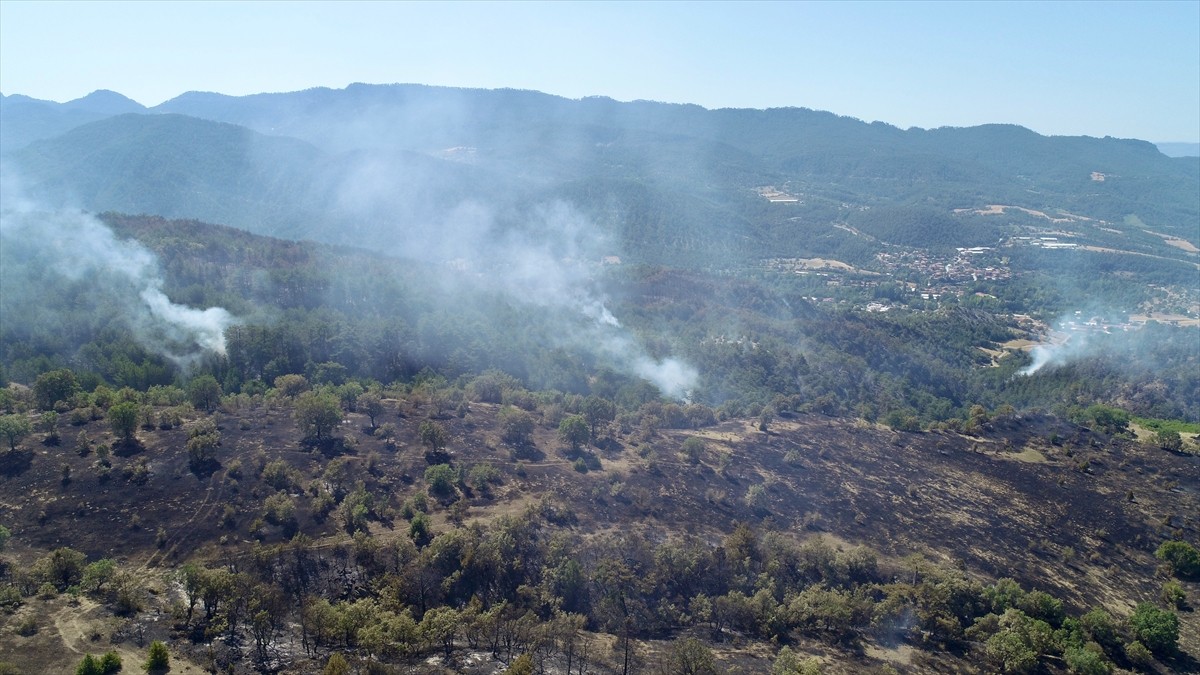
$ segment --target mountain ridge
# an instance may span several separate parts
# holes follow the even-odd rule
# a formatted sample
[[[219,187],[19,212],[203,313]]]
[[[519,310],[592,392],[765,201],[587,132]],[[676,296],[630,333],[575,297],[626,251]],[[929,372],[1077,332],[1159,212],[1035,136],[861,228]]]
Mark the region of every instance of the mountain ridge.
[[[91,116],[84,124],[105,123],[94,110],[105,105],[138,105],[112,92],[97,92],[64,108],[4,98],[5,126],[14,112],[43,120],[15,125],[27,143],[3,149],[49,200],[83,195],[82,208],[153,213],[229,223],[263,234],[351,244],[358,234],[426,227],[462,204],[484,205],[499,220],[522,220],[521,210],[536,202],[564,198],[593,221],[628,244],[622,254],[670,264],[707,265],[734,254],[743,259],[780,251],[789,255],[864,258],[863,242],[829,228],[814,238],[796,238],[796,221],[835,228],[867,210],[919,207],[965,215],[993,204],[1012,204],[1032,212],[1077,214],[1131,240],[1116,247],[1178,257],[1180,250],[1123,224],[1131,216],[1151,230],[1198,245],[1194,225],[1200,213],[1193,187],[1200,178],[1200,159],[1166,157],[1151,143],[1134,139],[1044,136],[1014,124],[906,130],[805,108],[717,109],[642,101],[624,103],[601,97],[571,99],[535,91],[354,84],[342,89],[323,88],[242,96],[190,91],[149,109],[139,125],[158,129],[154,139],[124,132],[122,157],[143,156],[149,164],[99,163],[96,143],[113,150],[111,142],[95,131],[38,138]],[[306,155],[268,160],[238,182],[210,173],[219,166],[245,166],[248,138],[225,128],[228,138],[215,145],[234,155],[214,162],[183,162],[183,157],[211,156],[213,148],[188,148],[196,139],[149,120],[168,113],[237,126],[267,138],[294,139],[312,148]],[[171,191],[179,200],[155,200],[154,175],[180,176],[176,184],[232,185],[236,199],[223,200]],[[976,219],[990,234],[983,240],[942,227],[935,245],[972,246],[1011,234],[1016,221]],[[760,194],[767,186],[795,196],[787,209],[767,205]],[[1099,231],[1083,227],[1072,232],[1095,246],[1114,247]],[[177,147],[174,154],[137,147],[145,143]],[[140,201],[116,199],[121,195],[140,195]]]

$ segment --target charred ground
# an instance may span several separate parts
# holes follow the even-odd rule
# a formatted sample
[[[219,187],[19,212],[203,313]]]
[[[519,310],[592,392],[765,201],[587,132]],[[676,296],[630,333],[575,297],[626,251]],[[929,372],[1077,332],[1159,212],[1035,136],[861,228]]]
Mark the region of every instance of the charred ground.
[[[172,639],[198,663],[205,657],[203,642],[192,647],[164,613],[179,596],[169,574],[189,560],[236,566],[302,532],[319,547],[349,547],[354,542],[339,511],[316,503],[321,491],[344,494],[357,485],[374,499],[366,530],[376,542],[411,539],[405,504],[426,493],[433,536],[510,516],[535,514],[581,541],[625,531],[652,545],[684,537],[725,549],[742,524],[800,542],[820,537],[842,551],[861,544],[880,554],[880,574],[915,578],[926,569],[956,570],[984,584],[1006,577],[1064,600],[1072,615],[1096,606],[1123,617],[1139,602],[1154,601],[1164,580],[1154,549],[1169,538],[1195,540],[1200,523],[1200,466],[1196,459],[1037,415],[990,418],[975,436],[948,432],[905,433],[851,419],[789,413],[761,428],[751,420],[733,419],[696,429],[625,429],[614,423],[577,456],[566,447],[544,407],[530,406],[535,425],[522,443],[507,442],[501,405],[472,401],[455,412],[417,392],[386,400],[376,423],[396,425],[394,446],[373,435],[367,415],[347,412],[331,441],[305,440],[288,399],[232,400],[212,415],[220,429],[220,446],[212,462],[199,467],[185,450],[190,430],[210,416],[192,412],[177,428],[138,431],[135,442],[121,443],[102,420],[73,425],[63,415],[58,446],[37,442],[38,433],[4,457],[0,515],[12,531],[10,573],[63,546],[85,552],[89,560],[111,558],[149,581],[142,611],[124,617],[84,607],[79,614],[117,644],[129,647],[135,632]],[[971,655],[982,646],[896,652],[907,642],[922,647],[919,631],[891,643],[870,630],[831,645],[797,634],[792,648],[822,655],[830,672],[849,672],[891,664],[905,672],[976,671]],[[27,672],[58,672],[78,660],[73,635],[57,621],[41,627],[41,649],[15,633],[18,616],[45,611],[49,617],[70,609],[33,599],[6,619],[2,651],[30,658]],[[765,671],[775,650],[737,631],[714,643],[723,664]],[[485,464],[496,469],[492,480],[474,485],[465,480],[442,498],[429,493],[425,470],[443,462],[463,471]],[[1200,625],[1185,611],[1174,668],[1189,668],[1200,641]],[[274,524],[264,517],[265,501],[283,493],[295,504],[294,519]],[[281,650],[270,669],[304,673],[317,666],[306,656]],[[420,427],[433,420],[448,433],[444,449],[435,453],[421,443]],[[669,651],[668,632],[639,642],[646,659]],[[368,591],[374,582],[362,578],[343,589],[348,598]],[[101,468],[95,447],[111,445],[111,468]],[[249,659],[228,661],[248,668]],[[1191,598],[1199,590],[1184,582]]]

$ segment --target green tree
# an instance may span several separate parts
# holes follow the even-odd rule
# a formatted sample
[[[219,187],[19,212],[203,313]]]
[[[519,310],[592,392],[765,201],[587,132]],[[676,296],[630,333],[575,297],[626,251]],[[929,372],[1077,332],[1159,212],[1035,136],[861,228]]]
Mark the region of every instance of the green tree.
[[[1079,647],[1067,647],[1064,652],[1064,659],[1068,667],[1068,672],[1074,675],[1109,675],[1112,671],[1112,667],[1098,646],[1093,644],[1090,650],[1087,645]]]
[[[423,546],[429,542],[431,538],[431,521],[425,513],[419,512],[414,513],[410,521],[409,532],[409,536],[417,546]]]
[[[1086,409],[1085,414],[1092,422],[1107,433],[1111,434],[1126,431],[1130,420],[1130,415],[1126,411],[1101,404],[1095,404]]]
[[[347,375],[347,368],[342,364],[332,361],[328,361],[318,364],[312,365],[307,369],[311,371],[310,375],[313,382],[319,385],[326,384],[336,386],[340,386],[346,381]]]
[[[39,430],[46,434],[45,443],[52,445],[56,445],[61,441],[58,429],[58,423],[60,416],[58,412],[52,410],[43,412],[38,423]]]
[[[1187,604],[1187,599],[1186,592],[1180,583],[1174,580],[1167,580],[1162,586],[1160,592],[1160,597],[1167,606],[1177,609],[1184,609]]]
[[[110,427],[114,433],[121,437],[124,442],[132,442],[137,427],[140,414],[140,407],[135,403],[127,401],[115,404],[108,409],[107,417]]]
[[[592,438],[598,438],[598,429],[614,419],[616,414],[616,408],[613,402],[601,397],[593,395],[588,397],[584,402],[583,409],[584,416],[590,427]]]
[[[119,654],[114,650],[108,650],[100,660],[100,664],[101,670],[104,675],[109,675],[118,672],[122,669],[122,661]]]
[[[444,429],[439,423],[431,421],[425,421],[420,424],[418,435],[420,443],[425,446],[433,453],[440,453],[447,443],[447,435]]]
[[[338,386],[335,391],[343,407],[350,412],[355,412],[357,409],[357,402],[359,397],[364,394],[364,390],[362,386],[356,382],[352,381]]]
[[[770,675],[820,675],[820,660],[816,657],[811,657],[803,660],[786,645],[780,651],[772,665]]]
[[[1155,440],[1158,446],[1163,449],[1174,452],[1178,452],[1182,449],[1183,443],[1182,437],[1177,431],[1161,430],[1156,435]]]
[[[116,572],[116,563],[111,559],[106,558],[90,563],[84,568],[82,578],[80,584],[83,589],[88,592],[98,592],[107,583],[112,580]]]
[[[15,451],[18,442],[32,431],[32,426],[29,420],[25,415],[18,414],[0,415],[0,434],[6,438],[10,446],[10,451]]]
[[[1034,619],[1017,609],[1007,609],[999,620],[999,630],[987,640],[985,647],[988,654],[1004,673],[1029,673],[1036,667],[1042,655],[1050,648],[1053,637],[1053,630],[1045,621]]]
[[[423,617],[418,628],[419,633],[428,643],[441,646],[446,657],[450,657],[453,651],[454,640],[459,630],[460,624],[460,612],[454,608],[442,605],[428,610]]]
[[[374,436],[383,440],[388,449],[395,449],[397,429],[393,423],[385,423],[374,429]]]
[[[500,478],[500,472],[491,464],[489,463],[475,464],[468,473],[468,480],[472,488],[481,492],[486,492],[492,482],[499,482]]]
[[[449,464],[436,464],[428,467],[425,471],[425,479],[431,493],[442,496],[451,494],[457,481],[457,473]]]
[[[382,399],[378,393],[368,391],[358,396],[356,404],[358,410],[367,415],[369,418],[373,433],[376,429],[376,418],[384,413],[384,408]]]
[[[221,386],[213,376],[205,374],[192,379],[188,384],[187,390],[189,399],[196,408],[209,413],[218,406],[223,392]]]
[[[209,463],[213,460],[217,449],[220,445],[221,436],[217,426],[211,419],[205,419],[189,430],[186,446],[189,457],[189,463],[193,470],[197,470]]]
[[[1186,541],[1166,541],[1156,550],[1155,555],[1158,559],[1169,565],[1175,575],[1186,578],[1200,577],[1200,551]]]
[[[142,668],[150,673],[163,672],[167,671],[170,666],[170,661],[169,652],[165,644],[155,639],[148,648],[147,659]]]
[[[304,430],[308,437],[318,440],[325,440],[342,420],[342,411],[338,399],[330,393],[305,392],[296,399],[294,414],[296,420]]]
[[[1136,668],[1146,670],[1150,669],[1154,661],[1153,655],[1149,649],[1139,641],[1133,640],[1124,647],[1126,657]]]
[[[572,453],[578,453],[580,447],[587,444],[590,439],[590,432],[589,427],[584,417],[579,415],[571,415],[564,418],[559,425],[558,430],[559,437],[565,442],[570,445]]]
[[[1168,656],[1174,653],[1177,647],[1179,635],[1179,619],[1173,612],[1159,609],[1149,603],[1139,603],[1129,620],[1129,624],[1134,637],[1156,655]]]
[[[532,435],[535,425],[533,419],[527,411],[511,406],[506,406],[500,410],[498,417],[501,428],[501,435],[503,440],[510,445],[520,447],[527,446],[532,443]]]
[[[1119,643],[1118,627],[1109,613],[1101,608],[1095,608],[1080,617],[1080,624],[1082,628],[1094,641],[1107,649],[1115,648]]]
[[[86,558],[85,554],[67,547],[60,547],[41,558],[34,564],[32,572],[34,578],[41,582],[53,584],[59,591],[64,591],[69,587],[81,582]]]
[[[286,374],[275,378],[273,384],[274,389],[281,395],[290,398],[294,398],[309,390],[310,386],[308,380],[301,375],[295,374]]]
[[[90,654],[85,654],[85,656],[75,670],[75,675],[103,675],[103,671],[101,667],[100,662],[97,658]]]
[[[68,369],[61,369],[46,372],[38,376],[33,387],[35,396],[38,406],[44,410],[52,409],[60,401],[69,402],[74,395],[79,391],[79,385],[73,372]]]

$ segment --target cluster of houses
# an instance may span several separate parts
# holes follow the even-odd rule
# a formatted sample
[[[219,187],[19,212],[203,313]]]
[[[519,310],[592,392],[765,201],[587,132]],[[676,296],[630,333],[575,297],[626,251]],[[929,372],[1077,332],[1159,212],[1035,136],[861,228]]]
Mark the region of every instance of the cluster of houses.
[[[1012,273],[1002,258],[996,255],[993,247],[973,247],[969,248],[958,248],[953,256],[942,255],[922,250],[913,250],[898,252],[880,252],[876,256],[884,269],[893,274],[899,272],[916,273],[938,284],[949,285],[982,281],[1005,281],[1011,279]]]

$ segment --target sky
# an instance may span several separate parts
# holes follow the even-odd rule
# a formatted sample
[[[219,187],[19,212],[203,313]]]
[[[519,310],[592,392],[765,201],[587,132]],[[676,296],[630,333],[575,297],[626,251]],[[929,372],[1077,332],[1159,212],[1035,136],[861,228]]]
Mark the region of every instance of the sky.
[[[113,89],[150,107],[190,90],[239,95],[365,83],[414,83],[461,87],[530,89],[572,98],[597,95],[624,101],[640,99],[736,108],[805,107],[906,128],[1015,123],[1048,135],[1115,136],[1161,142],[1200,142],[1200,0],[1117,2],[553,2],[549,3],[361,2],[33,2],[0,0],[0,92],[65,102],[99,89]]]

